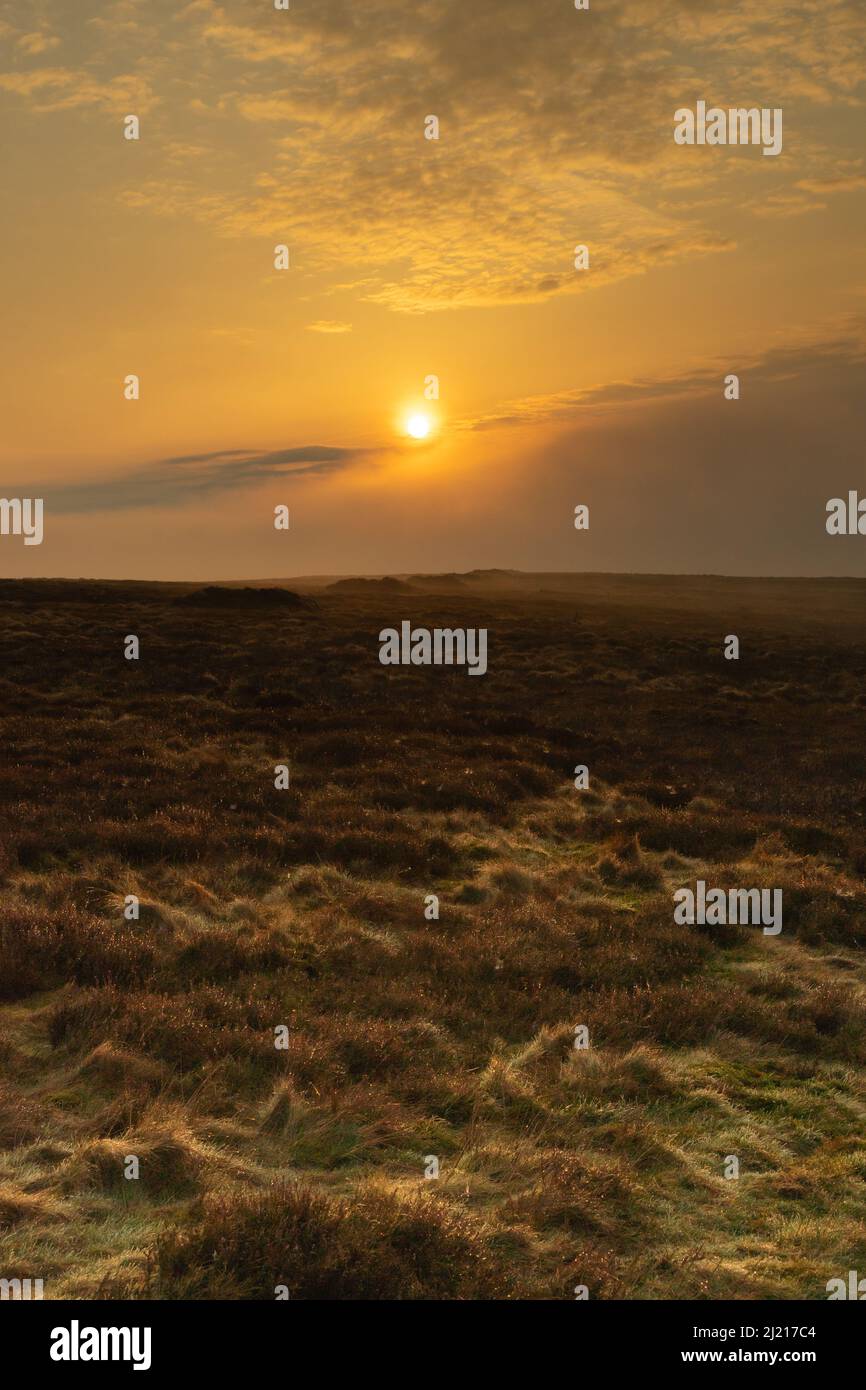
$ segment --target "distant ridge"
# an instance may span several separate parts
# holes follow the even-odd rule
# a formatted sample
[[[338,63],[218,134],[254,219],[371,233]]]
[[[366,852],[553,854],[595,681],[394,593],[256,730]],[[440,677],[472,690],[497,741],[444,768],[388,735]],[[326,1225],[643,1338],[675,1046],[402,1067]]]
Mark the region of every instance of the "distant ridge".
[[[368,593],[407,593],[417,592],[411,585],[401,580],[390,577],[378,578],[367,578],[360,577],[340,579],[326,586],[329,592],[361,594]]]
[[[286,589],[277,587],[263,588],[231,588],[212,585],[177,597],[172,601],[177,605],[224,609],[243,609],[267,607],[302,608],[306,609],[317,606],[313,600]]]
[[[285,576],[261,576],[239,580],[218,580],[220,586],[237,588],[246,585],[287,587],[302,592],[332,590],[339,582],[364,580],[377,582],[387,579],[404,583],[412,589],[436,588],[471,593],[487,588],[502,591],[572,591],[616,584],[625,587],[664,584],[674,587],[698,585],[758,586],[763,585],[828,585],[866,587],[866,578],[847,575],[728,575],[717,573],[616,571],[544,571],[490,568],[463,572],[423,573],[395,571],[391,575],[338,573]]]

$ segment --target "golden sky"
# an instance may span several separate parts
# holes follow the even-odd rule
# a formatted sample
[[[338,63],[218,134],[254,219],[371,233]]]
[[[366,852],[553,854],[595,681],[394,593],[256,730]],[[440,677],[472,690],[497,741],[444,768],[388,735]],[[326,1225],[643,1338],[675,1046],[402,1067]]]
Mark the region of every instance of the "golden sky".
[[[0,0],[0,108],[4,218],[0,384],[2,496],[45,497],[45,542],[0,537],[0,573],[202,579],[479,568],[798,574],[865,574],[866,537],[827,537],[826,500],[866,486],[864,459],[864,70],[866,7],[862,0],[591,0],[589,12],[561,0],[294,0],[286,13],[261,0]],[[776,158],[753,146],[677,146],[673,113],[702,99],[710,106],[782,108],[784,148]],[[404,433],[411,411],[428,410],[434,427],[423,443]],[[275,505],[290,506],[291,530],[273,530]],[[740,375],[741,399],[723,399],[726,374]],[[590,530],[574,531],[576,504],[590,505]],[[442,398],[428,407],[423,383],[437,375]],[[139,375],[141,399],[124,400],[124,378]],[[274,269],[275,245],[289,246],[290,269]],[[574,269],[575,245],[589,246],[590,269]],[[127,115],[140,117],[140,139],[123,138]],[[427,116],[439,117],[439,140],[424,139]]]

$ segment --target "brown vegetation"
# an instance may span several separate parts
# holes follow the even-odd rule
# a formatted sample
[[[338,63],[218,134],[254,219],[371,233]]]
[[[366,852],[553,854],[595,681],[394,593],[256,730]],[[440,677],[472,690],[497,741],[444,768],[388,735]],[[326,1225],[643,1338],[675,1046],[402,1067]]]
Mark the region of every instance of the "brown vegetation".
[[[567,1298],[581,1282],[597,1297],[823,1297],[827,1278],[866,1264],[866,1141],[863,1136],[866,750],[863,587],[736,582],[558,578],[559,593],[530,593],[499,577],[489,590],[470,576],[446,596],[381,585],[319,591],[317,607],[177,605],[178,586],[51,586],[3,584],[0,599],[4,757],[0,766],[0,1002],[0,1274],[45,1277],[47,1297],[272,1298],[279,1283],[295,1298]],[[489,673],[379,665],[378,631],[399,621],[489,627]],[[671,893],[701,876],[716,885],[782,888],[784,932],[674,925]],[[740,634],[742,660],[722,660],[726,633]],[[140,636],[141,660],[123,660],[124,635]],[[274,789],[274,766],[291,765],[290,790]],[[590,766],[590,790],[573,788],[575,764]],[[740,1180],[723,1179],[726,1155],[740,1156]],[[589,1027],[590,1051],[573,1050],[577,1025]],[[124,920],[126,895],[140,898],[140,920]],[[423,1179],[427,1154],[440,1159],[439,1181]],[[122,1176],[128,1154],[140,1158],[139,1181]],[[431,893],[441,899],[438,922],[423,913]],[[288,1051],[273,1046],[279,1024],[289,1027]]]

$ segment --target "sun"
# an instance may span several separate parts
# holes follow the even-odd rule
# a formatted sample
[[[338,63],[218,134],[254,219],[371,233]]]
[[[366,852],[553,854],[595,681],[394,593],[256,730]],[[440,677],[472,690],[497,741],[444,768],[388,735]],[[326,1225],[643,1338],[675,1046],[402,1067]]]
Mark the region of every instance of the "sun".
[[[414,413],[408,417],[406,424],[406,431],[412,438],[420,440],[424,439],[429,435],[431,428],[431,422],[430,417],[422,413]]]

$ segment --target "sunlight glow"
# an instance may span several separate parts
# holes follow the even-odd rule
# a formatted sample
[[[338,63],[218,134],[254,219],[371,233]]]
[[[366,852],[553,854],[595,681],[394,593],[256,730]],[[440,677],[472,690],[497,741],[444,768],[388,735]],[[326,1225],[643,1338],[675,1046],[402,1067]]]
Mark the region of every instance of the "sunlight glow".
[[[424,439],[429,435],[431,427],[431,422],[429,417],[420,413],[415,413],[409,417],[406,423],[406,431],[414,439]]]

